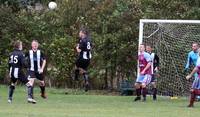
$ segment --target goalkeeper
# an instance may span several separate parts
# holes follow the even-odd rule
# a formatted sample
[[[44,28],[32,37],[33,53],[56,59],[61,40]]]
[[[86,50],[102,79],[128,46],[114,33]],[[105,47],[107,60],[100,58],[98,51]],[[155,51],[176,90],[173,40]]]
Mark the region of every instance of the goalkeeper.
[[[190,65],[194,65],[196,67],[198,57],[199,57],[198,50],[199,46],[198,43],[194,42],[192,44],[192,52],[191,50],[188,54],[187,61],[187,63],[185,67],[185,71],[184,69],[185,72],[188,71],[188,70],[190,66]],[[194,80],[191,88],[193,89],[197,88],[196,83],[195,83],[197,79],[198,81],[198,76],[196,72],[194,75],[195,79]],[[198,96],[197,99],[200,100],[200,96]]]

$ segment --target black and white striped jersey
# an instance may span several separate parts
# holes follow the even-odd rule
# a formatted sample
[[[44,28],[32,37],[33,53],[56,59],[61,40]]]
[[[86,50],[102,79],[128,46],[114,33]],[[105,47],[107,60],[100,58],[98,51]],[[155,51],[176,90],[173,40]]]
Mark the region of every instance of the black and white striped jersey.
[[[15,49],[9,56],[9,73],[10,77],[19,78],[20,76],[19,75],[23,67],[24,63],[24,57],[25,59],[24,54],[21,50],[19,50]]]
[[[30,50],[26,53],[25,57],[26,56],[27,59],[28,57],[28,62],[29,70],[31,71],[38,72],[39,70],[42,66],[43,61],[47,59],[45,58],[44,54],[40,51],[42,50],[32,51],[34,50]]]

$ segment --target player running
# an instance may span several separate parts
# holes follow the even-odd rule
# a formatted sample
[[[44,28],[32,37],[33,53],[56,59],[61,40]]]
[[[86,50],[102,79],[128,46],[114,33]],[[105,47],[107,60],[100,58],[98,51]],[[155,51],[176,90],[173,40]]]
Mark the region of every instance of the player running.
[[[88,35],[88,31],[87,31],[84,29],[82,29],[79,33],[80,40],[79,41],[79,42],[76,47],[76,50],[78,54],[78,57],[76,61],[75,77],[75,81],[76,80],[80,79],[78,78],[80,73],[83,75],[85,83],[85,91],[88,91],[89,89],[89,81],[87,69],[90,63],[90,60],[92,56],[91,55],[91,47],[92,45]]]
[[[151,68],[153,76],[152,74],[152,76],[151,83],[153,87],[152,92],[153,90],[153,99],[154,101],[157,100],[157,96],[155,95],[157,95],[157,91],[156,84],[157,80],[156,76],[158,76],[159,61],[159,59],[158,55],[152,52],[152,47],[150,45],[146,45],[146,51],[151,55],[152,63]]]
[[[17,80],[18,80],[25,84],[28,84],[28,79],[27,79],[22,71],[22,70],[25,65],[24,53],[22,51],[22,42],[20,41],[16,41],[14,44],[14,51],[10,54],[9,59],[9,76],[11,79],[11,83],[9,87],[8,96],[8,103],[11,103],[13,99],[13,95],[14,93],[15,87]]]
[[[41,50],[38,49],[39,45],[38,41],[37,40],[33,40],[31,45],[32,47],[31,51],[30,49],[29,51],[26,55],[26,57],[28,60],[29,68],[29,72],[28,70],[29,75],[28,77],[31,83],[29,87],[28,88],[28,99],[31,99],[27,101],[31,103],[34,97],[33,96],[33,92],[34,80],[37,79],[38,79],[40,83],[41,95],[42,98],[46,99],[47,97],[45,93],[45,84],[43,72],[46,64],[46,59],[44,55],[41,51]],[[34,102],[35,103],[36,103],[35,99]]]
[[[188,106],[189,107],[193,107],[194,105],[194,103],[196,96],[200,95],[200,58],[199,56],[196,64],[196,66],[188,76],[186,76],[186,78],[187,80],[191,78],[195,73],[197,73],[197,77],[195,77],[195,81],[194,79],[193,83],[192,87],[190,91],[191,91],[190,102]],[[199,53],[200,55],[200,50]]]
[[[139,47],[139,53],[138,58],[139,64],[138,69],[139,67],[139,74],[136,80],[135,86],[136,90],[136,94],[137,96],[134,101],[142,100],[141,99],[141,91],[143,96],[143,101],[146,101],[146,97],[147,91],[146,87],[151,81],[152,76],[151,67],[152,61],[151,57],[149,53],[145,52],[145,45],[143,44],[142,43]]]

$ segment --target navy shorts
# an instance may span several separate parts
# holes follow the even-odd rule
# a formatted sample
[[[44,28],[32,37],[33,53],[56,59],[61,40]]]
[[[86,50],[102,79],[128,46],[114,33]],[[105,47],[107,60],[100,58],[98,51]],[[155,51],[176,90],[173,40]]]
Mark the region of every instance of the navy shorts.
[[[28,78],[35,78],[41,81],[45,80],[44,79],[43,73],[39,74],[39,72],[31,71],[29,71],[29,75]]]
[[[157,82],[156,74],[153,74],[152,77],[151,82]]]

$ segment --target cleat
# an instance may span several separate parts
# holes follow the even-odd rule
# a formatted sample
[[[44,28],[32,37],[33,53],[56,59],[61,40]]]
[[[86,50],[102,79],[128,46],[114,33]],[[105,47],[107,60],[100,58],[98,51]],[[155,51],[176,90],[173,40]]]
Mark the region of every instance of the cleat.
[[[12,100],[10,99],[8,99],[8,103],[12,104],[10,103],[12,103]]]
[[[141,97],[136,97],[134,100],[134,101],[138,101],[141,100]]]
[[[44,94],[46,93],[40,95],[43,99],[47,99],[47,96]]]
[[[28,98],[27,102],[28,100],[28,103],[31,103],[36,104],[36,100],[32,99],[33,98]]]
[[[142,101],[145,102],[146,102],[146,97],[144,97]]]
[[[85,87],[85,91],[86,93],[89,89],[89,85],[87,83]]]
[[[188,108],[193,107],[195,106],[192,104],[190,104],[186,107],[190,107]]]

